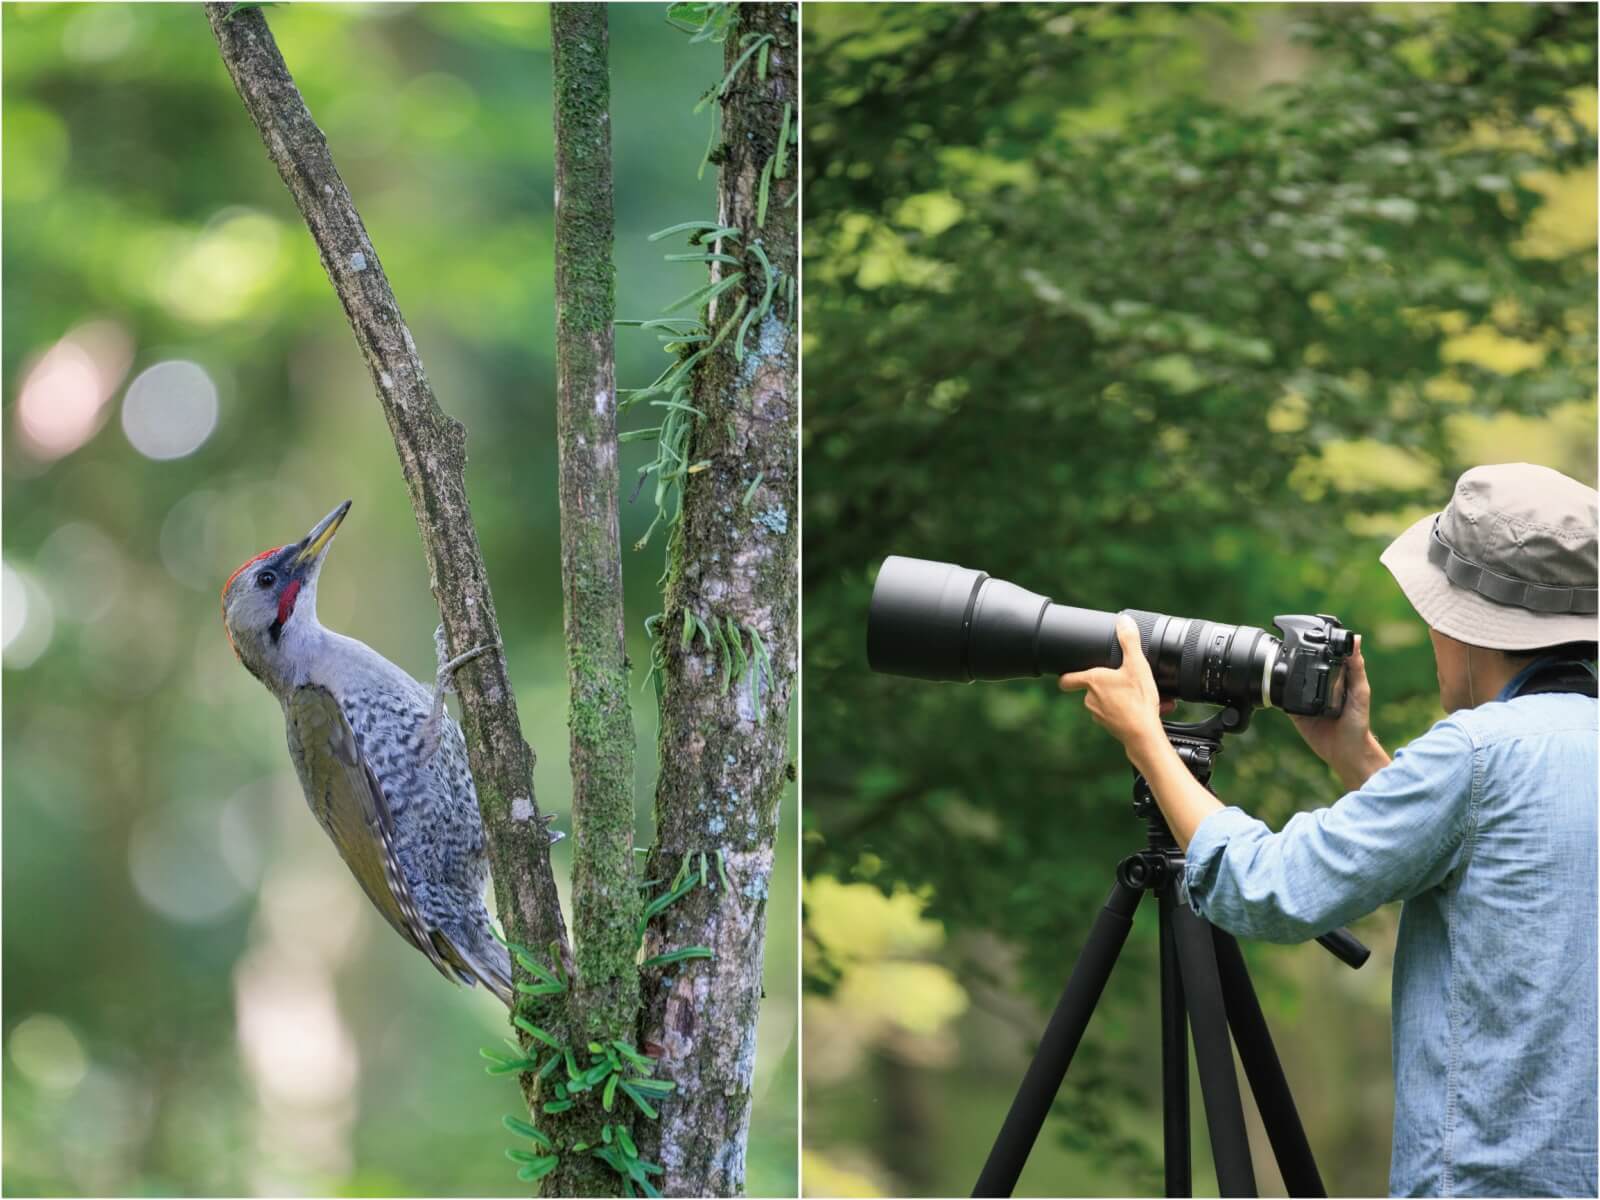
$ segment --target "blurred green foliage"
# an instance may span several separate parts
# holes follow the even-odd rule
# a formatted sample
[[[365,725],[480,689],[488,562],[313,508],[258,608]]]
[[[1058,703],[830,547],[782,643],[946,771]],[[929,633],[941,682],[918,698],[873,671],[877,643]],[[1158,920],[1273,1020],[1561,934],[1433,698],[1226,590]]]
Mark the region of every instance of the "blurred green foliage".
[[[806,1189],[814,1194],[960,1194],[972,1185],[1052,1001],[1123,856],[1142,843],[1121,750],[1048,680],[958,688],[869,675],[863,658],[866,608],[877,564],[888,552],[955,561],[1085,607],[1146,609],[1263,625],[1276,613],[1332,611],[1367,637],[1379,736],[1393,748],[1441,716],[1425,632],[1376,558],[1389,536],[1443,502],[1458,471],[1480,462],[1531,459],[1595,482],[1595,9],[1582,5],[902,5],[808,5],[805,42],[804,849],[808,886],[807,930]],[[1331,1194],[1383,1194],[1391,1110],[1386,997],[1394,911],[1359,923],[1374,960],[1353,973],[1316,948],[1248,948]],[[1161,1138],[1153,919],[1136,930],[1019,1191],[1029,1194],[1158,1194]],[[1266,713],[1227,746],[1214,786],[1276,827],[1294,810],[1331,803],[1338,787],[1281,718]],[[889,912],[942,926],[944,939],[871,937]],[[937,987],[884,987],[914,961],[944,969]],[[1203,1127],[1196,1121],[1196,1184],[1212,1187]],[[1279,1186],[1257,1127],[1261,1186]]]
[[[254,551],[298,537],[339,499],[356,501],[320,587],[320,616],[424,678],[433,676],[434,607],[393,447],[358,352],[311,243],[229,83],[202,14],[192,5],[5,5],[4,15],[5,400],[4,1181],[7,1194],[519,1194],[499,1117],[520,1103],[510,1082],[485,1079],[477,1047],[496,1044],[505,1014],[489,996],[447,989],[371,912],[306,810],[289,766],[278,707],[232,660],[220,628],[216,593],[230,570]],[[445,408],[469,426],[469,488],[545,811],[570,809],[555,477],[548,11],[543,5],[274,5],[267,17],[363,213]],[[720,47],[688,44],[653,3],[611,10],[619,316],[648,317],[704,278],[696,264],[664,264],[651,230],[712,213],[714,179],[694,175],[708,131],[692,106],[720,74]],[[759,1032],[749,1174],[752,1194],[794,1194],[796,1121],[795,852],[792,832],[781,842],[768,919],[766,1007]],[[658,607],[659,550],[625,559],[632,659],[648,660],[641,620]],[[640,845],[647,845],[655,741],[653,700],[638,694]],[[632,386],[655,375],[662,350],[650,334],[622,332],[617,377]],[[623,544],[641,535],[650,516],[642,503],[623,507]],[[637,443],[623,448],[626,484],[647,455]],[[556,848],[558,875],[570,873],[569,841]]]

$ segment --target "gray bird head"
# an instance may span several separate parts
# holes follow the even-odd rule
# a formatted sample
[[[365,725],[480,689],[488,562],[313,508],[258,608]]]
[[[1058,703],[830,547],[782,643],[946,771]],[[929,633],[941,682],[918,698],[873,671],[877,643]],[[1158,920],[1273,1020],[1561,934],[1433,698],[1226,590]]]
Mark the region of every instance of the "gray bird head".
[[[347,500],[334,509],[300,541],[264,551],[250,559],[231,574],[221,593],[225,631],[234,652],[246,669],[276,692],[294,684],[302,673],[302,659],[309,651],[320,628],[316,615],[316,590],[318,577],[329,546],[352,503]]]

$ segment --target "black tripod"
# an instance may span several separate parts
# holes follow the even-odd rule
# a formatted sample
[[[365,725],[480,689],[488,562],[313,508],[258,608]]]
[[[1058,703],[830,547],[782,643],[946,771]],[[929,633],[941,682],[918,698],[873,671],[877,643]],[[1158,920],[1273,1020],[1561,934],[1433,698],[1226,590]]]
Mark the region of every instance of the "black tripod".
[[[1229,1041],[1230,1030],[1290,1196],[1326,1196],[1325,1190],[1236,940],[1194,914],[1176,895],[1184,861],[1144,778],[1136,773],[1133,792],[1135,812],[1147,820],[1147,846],[1119,863],[1112,893],[1097,917],[972,1193],[977,1197],[1010,1196],[1130,930],[1139,901],[1146,892],[1155,892],[1159,905],[1165,1180],[1166,1196],[1191,1196],[1187,1015],[1193,1030],[1202,1097],[1221,1196],[1255,1196],[1256,1185]],[[1192,774],[1207,787],[1224,732],[1238,732],[1249,722],[1249,710],[1225,708],[1203,723],[1163,723],[1169,739]],[[1347,931],[1339,930],[1316,939],[1353,968],[1364,963],[1370,952]]]

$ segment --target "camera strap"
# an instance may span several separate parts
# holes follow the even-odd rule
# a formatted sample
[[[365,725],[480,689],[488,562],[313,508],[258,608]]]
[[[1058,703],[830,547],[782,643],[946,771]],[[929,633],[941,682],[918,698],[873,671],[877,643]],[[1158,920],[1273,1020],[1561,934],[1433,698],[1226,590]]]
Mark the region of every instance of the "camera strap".
[[[1596,667],[1594,663],[1581,660],[1555,660],[1537,667],[1511,698],[1536,694],[1563,693],[1575,693],[1597,698],[1597,684]]]

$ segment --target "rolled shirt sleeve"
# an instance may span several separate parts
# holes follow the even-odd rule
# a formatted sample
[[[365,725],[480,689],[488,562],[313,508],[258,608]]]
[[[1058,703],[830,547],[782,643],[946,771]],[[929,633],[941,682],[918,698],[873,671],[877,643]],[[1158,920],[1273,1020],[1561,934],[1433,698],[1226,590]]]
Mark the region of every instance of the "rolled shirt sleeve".
[[[1391,763],[1328,808],[1294,815],[1278,834],[1234,806],[1214,812],[1200,824],[1187,850],[1179,893],[1197,914],[1237,936],[1276,942],[1298,942],[1326,933],[1394,900],[1410,898],[1443,880],[1457,863],[1474,811],[1474,746],[1470,733],[1450,717],[1398,752]]]

